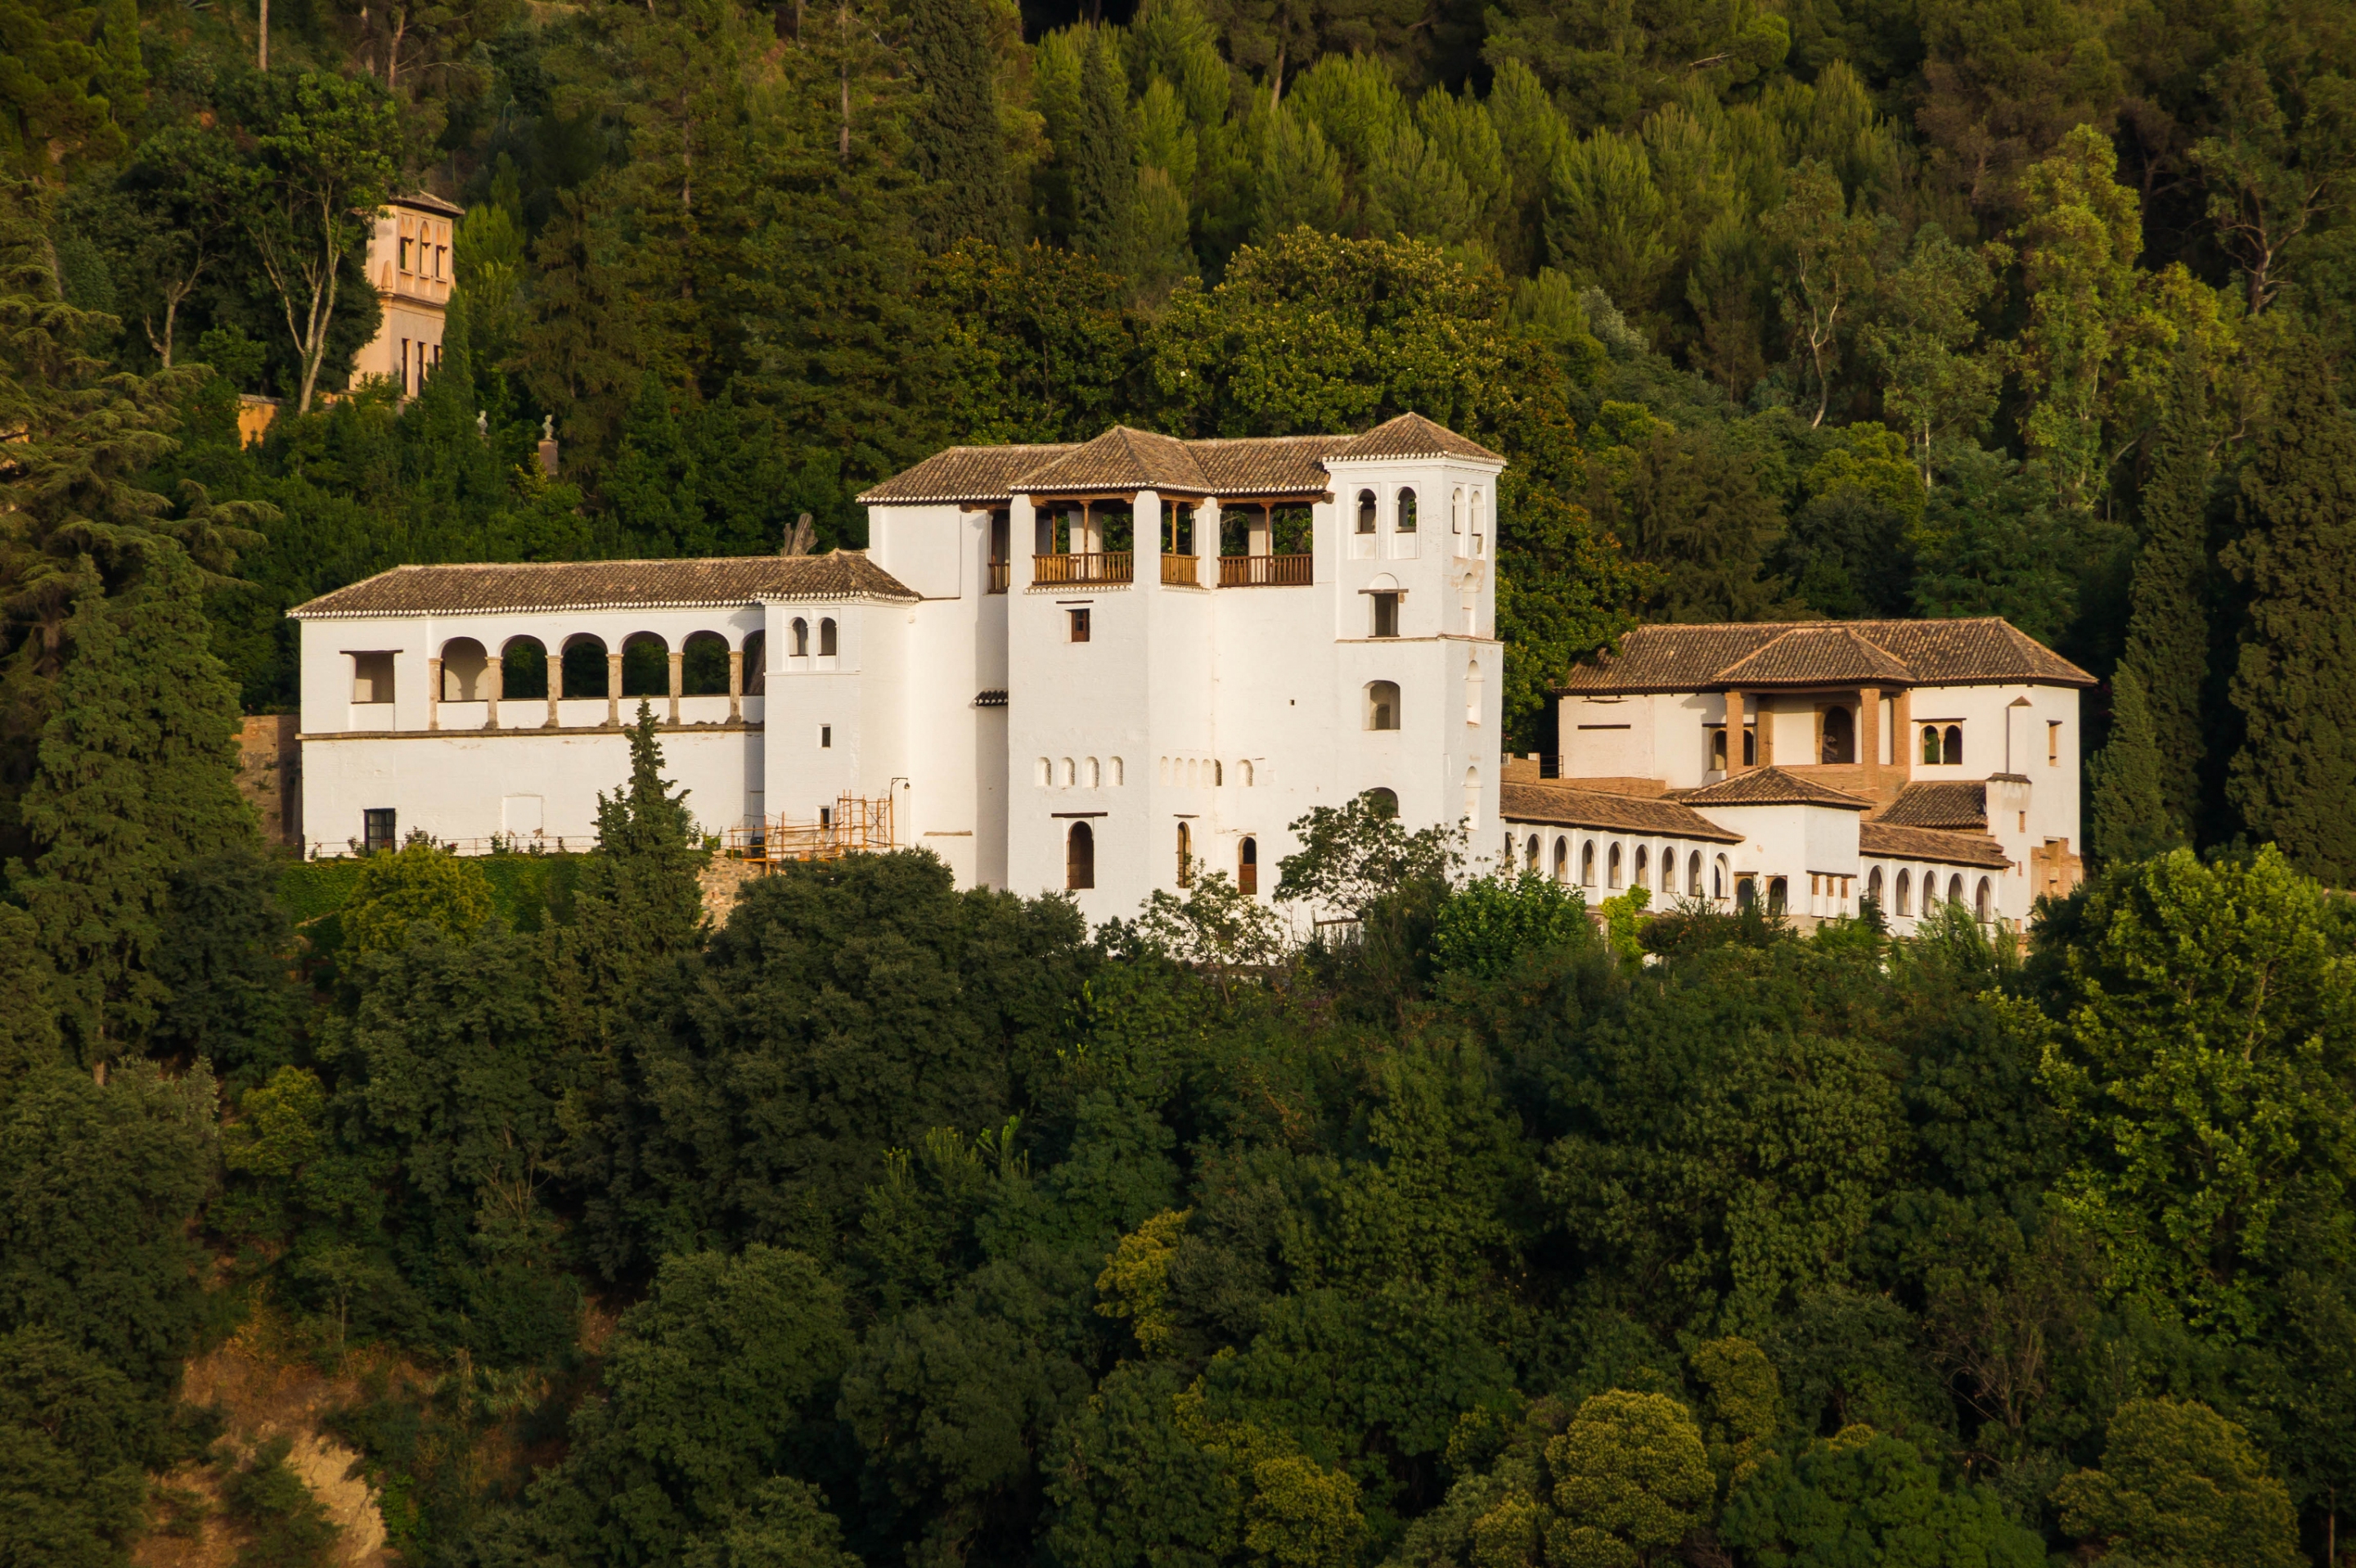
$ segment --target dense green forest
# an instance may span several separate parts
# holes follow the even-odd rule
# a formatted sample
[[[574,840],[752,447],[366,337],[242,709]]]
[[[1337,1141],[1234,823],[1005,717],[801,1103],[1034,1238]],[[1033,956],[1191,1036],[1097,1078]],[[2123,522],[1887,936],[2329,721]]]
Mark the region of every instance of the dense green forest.
[[[2344,4],[2163,0],[1158,0],[1080,13],[948,0],[440,5],[403,0],[0,0],[0,1563],[102,1565],[216,1517],[247,1565],[325,1563],[335,1535],[288,1456],[180,1393],[188,1360],[252,1332],[349,1391],[320,1420],[359,1457],[402,1561],[440,1566],[1179,1568],[2001,1568],[2098,1556],[2116,1568],[2338,1563],[2341,1481],[2356,1486],[2356,432],[2338,389],[2356,336],[2356,17]],[[759,879],[716,929],[698,895],[702,847],[646,727],[586,857],[461,861],[423,845],[328,869],[270,856],[235,785],[237,715],[292,704],[287,605],[398,561],[770,551],[806,511],[823,547],[860,543],[859,488],[948,442],[1353,429],[1412,408],[1506,451],[1499,599],[1515,749],[1547,745],[1545,688],[1639,620],[2001,613],[2104,677],[2089,819],[2096,880],[2015,937],[1954,919],[1895,943],[1869,918],[1814,932],[1463,877],[1451,843],[1355,806],[1313,822],[1283,888],[1360,920],[1349,942],[1291,946],[1218,877],[1093,933],[1064,901],[961,891],[925,855],[861,857]],[[347,379],[379,315],[359,258],[377,203],[421,187],[465,204],[445,360],[414,401]],[[284,400],[265,442],[239,444],[240,393]]]

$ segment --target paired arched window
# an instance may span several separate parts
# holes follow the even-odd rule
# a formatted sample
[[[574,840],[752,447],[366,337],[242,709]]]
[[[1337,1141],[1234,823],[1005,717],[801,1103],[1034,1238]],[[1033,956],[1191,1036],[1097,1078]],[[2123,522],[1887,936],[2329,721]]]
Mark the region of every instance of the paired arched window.
[[[809,630],[808,621],[797,616],[789,625],[791,656],[800,657],[809,656]]]
[[[819,656],[822,657],[837,656],[839,641],[837,624],[832,618],[825,618],[820,621],[819,628]]]
[[[1258,856],[1256,838],[1247,836],[1241,839],[1238,848],[1237,883],[1239,891],[1247,895],[1256,895],[1257,890]]]
[[[1362,489],[1357,496],[1356,532],[1362,535],[1373,535],[1376,530],[1377,502],[1376,493],[1370,489]]]
[[[1400,533],[1412,533],[1417,531],[1417,495],[1413,489],[1403,487],[1398,492],[1394,530]]]
[[[1212,774],[1212,783],[1215,787],[1224,787],[1224,768],[1221,761],[1215,759],[1211,762]]]
[[[1075,891],[1091,889],[1094,885],[1094,848],[1092,828],[1086,820],[1073,823],[1067,834],[1066,855],[1066,889]]]
[[[1400,727],[1400,692],[1397,683],[1386,679],[1369,683],[1365,688],[1365,727],[1370,731],[1398,731]]]
[[[1125,765],[1122,758],[1117,756],[1110,759],[1110,784],[1115,787],[1121,787],[1125,783]]]
[[[1461,536],[1465,530],[1465,492],[1461,485],[1452,490],[1451,509],[1452,532]]]
[[[1963,761],[1963,733],[1959,726],[1948,725],[1943,732],[1937,725],[1924,725],[1922,731],[1921,761],[1927,765],[1960,765]]]
[[[1855,742],[1855,720],[1846,706],[1834,706],[1824,710],[1820,761],[1826,764],[1850,763],[1856,762]]]

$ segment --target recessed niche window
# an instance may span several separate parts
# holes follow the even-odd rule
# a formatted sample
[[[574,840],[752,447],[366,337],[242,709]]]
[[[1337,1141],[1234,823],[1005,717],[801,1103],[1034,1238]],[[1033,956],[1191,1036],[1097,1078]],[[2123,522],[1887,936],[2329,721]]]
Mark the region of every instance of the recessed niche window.
[[[1394,525],[1396,533],[1412,533],[1417,531],[1417,494],[1412,488],[1401,488],[1398,494]]]
[[[799,657],[808,656],[809,652],[809,629],[807,620],[796,617],[791,623],[789,629],[789,644],[792,656]]]
[[[820,749],[831,749],[831,725],[820,725],[819,731],[819,745]]]
[[[1400,595],[1397,592],[1385,592],[1371,593],[1373,628],[1372,635],[1378,638],[1390,638],[1398,636],[1398,611]]]
[[[1376,495],[1370,488],[1358,493],[1355,532],[1364,535],[1371,535],[1376,532],[1377,506]]]
[[[838,624],[831,617],[820,620],[819,630],[819,656],[824,657],[837,656],[838,652]]]
[[[1386,680],[1370,682],[1365,688],[1365,728],[1371,731],[1398,731],[1400,727],[1400,692],[1397,683]]]

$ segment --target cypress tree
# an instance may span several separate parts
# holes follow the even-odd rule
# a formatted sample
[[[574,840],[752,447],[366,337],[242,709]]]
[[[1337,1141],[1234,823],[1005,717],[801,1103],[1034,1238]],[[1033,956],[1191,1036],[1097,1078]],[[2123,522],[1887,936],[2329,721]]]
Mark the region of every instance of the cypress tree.
[[[67,625],[73,656],[59,683],[56,710],[43,730],[37,770],[25,793],[21,815],[38,853],[30,869],[11,868],[56,970],[62,1024],[85,1063],[113,1055],[151,1024],[168,987],[149,970],[168,913],[172,873],[191,859],[252,842],[254,820],[235,785],[239,719],[235,688],[209,646],[197,567],[177,545],[156,539],[146,546],[147,569],[138,584],[111,601],[91,582]]]
[[[2109,740],[2092,765],[2091,848],[2106,862],[2119,863],[2147,859],[2186,838],[2183,823],[2170,813],[2164,797],[2162,759],[2152,712],[2140,674],[2132,665],[2122,663],[2114,678],[2113,730]]]
[[[1129,118],[1125,76],[1101,28],[1092,30],[1082,63],[1076,133],[1070,155],[1074,246],[1102,259],[1118,269],[1132,240],[1138,201],[1138,182]]]
[[[2281,405],[2257,438],[2241,482],[2239,539],[2225,560],[2250,596],[2230,698],[2244,720],[2244,741],[2229,770],[2226,795],[2254,837],[2274,840],[2302,871],[2338,888],[2356,886],[2356,424],[2339,405],[2336,386],[2319,346],[2310,339],[2286,364]]]
[[[908,48],[915,73],[925,91],[909,126],[913,165],[931,187],[919,226],[928,249],[942,251],[967,238],[1010,249],[1021,240],[1022,205],[1006,163],[998,119],[999,103],[991,14],[978,0],[915,0],[909,17]]]
[[[2129,618],[2120,672],[2134,671],[2152,732],[2151,764],[2159,788],[2159,802],[2174,841],[2190,842],[2199,805],[2204,722],[2201,704],[2211,633],[2207,610],[2209,581],[2208,506],[2214,477],[2205,381],[2197,366],[2179,366],[2173,404],[2155,436],[2152,468],[2142,496],[2142,542],[2131,581]]]

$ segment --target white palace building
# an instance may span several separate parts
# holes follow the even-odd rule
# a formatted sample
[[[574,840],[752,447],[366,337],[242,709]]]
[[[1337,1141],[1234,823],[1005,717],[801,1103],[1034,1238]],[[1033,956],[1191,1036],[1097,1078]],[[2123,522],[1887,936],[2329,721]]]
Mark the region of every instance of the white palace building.
[[[1630,635],[1618,655],[1566,673],[1557,765],[1500,756],[1501,650],[1494,631],[1496,454],[1413,413],[1354,436],[1183,441],[1117,426],[1086,444],[951,448],[867,491],[869,549],[757,558],[397,568],[301,605],[303,844],[316,856],[395,845],[415,832],[464,848],[587,848],[599,795],[627,774],[626,726],[647,701],[660,723],[667,767],[702,827],[773,856],[885,844],[932,849],[965,884],[1070,893],[1092,922],[1126,915],[1199,867],[1268,898],[1297,817],[1376,790],[1410,827],[1463,823],[1479,869],[1500,854],[1594,891],[1644,885],[1655,899],[1758,900],[1801,918],[1847,913],[1874,891],[1902,930],[1933,900],[1976,900],[1986,919],[2015,919],[2076,874],[2078,670],[1999,621],[1649,628]]]

